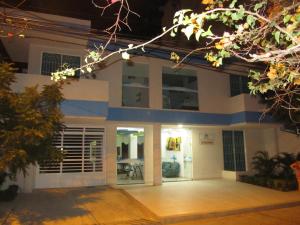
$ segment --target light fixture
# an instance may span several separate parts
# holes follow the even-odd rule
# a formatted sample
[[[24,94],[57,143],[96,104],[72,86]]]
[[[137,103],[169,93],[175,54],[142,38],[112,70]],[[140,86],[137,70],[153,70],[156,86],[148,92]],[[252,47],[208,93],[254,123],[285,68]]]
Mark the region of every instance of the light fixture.
[[[178,124],[177,126],[178,128],[182,128],[184,126],[182,124]]]

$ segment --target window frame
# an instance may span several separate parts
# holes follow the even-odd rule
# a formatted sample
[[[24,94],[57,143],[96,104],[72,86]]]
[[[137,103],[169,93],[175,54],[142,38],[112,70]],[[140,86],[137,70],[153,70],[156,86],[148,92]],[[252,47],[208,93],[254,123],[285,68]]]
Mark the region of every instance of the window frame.
[[[196,70],[189,69],[185,69],[181,70],[183,72],[177,74],[170,71],[164,72],[164,68],[167,70],[172,69],[168,67],[163,67],[161,75],[162,87],[162,109],[167,110],[173,110],[192,111],[199,111],[200,106],[199,101],[199,90],[198,79],[198,75]],[[164,105],[164,96],[163,92],[165,91],[173,91],[178,92],[191,93],[196,94],[197,98],[197,108],[193,109],[186,109],[180,108],[182,109],[174,108],[165,108]],[[196,81],[196,89],[181,87],[171,86],[164,86],[164,77],[162,77],[166,74],[167,75],[173,76],[177,76],[194,77]],[[192,73],[190,74],[184,73],[184,71],[189,71]]]
[[[72,54],[64,53],[60,51],[49,51],[45,50],[47,51],[41,51],[40,54],[40,71],[39,69],[40,75],[47,76],[48,76],[50,75],[42,74],[43,54],[45,53],[52,54],[59,54],[61,56],[61,60],[60,60],[62,64],[62,57],[63,55],[68,56],[78,57],[80,60],[80,66],[82,66],[82,55],[76,54]],[[80,78],[81,76],[81,71],[79,71],[79,76],[76,78]]]
[[[247,171],[247,160],[246,156],[247,156],[246,152],[245,139],[245,134],[244,130],[222,130],[222,134],[223,160],[223,166],[224,171],[239,172],[243,172]],[[232,153],[233,158],[233,167],[235,168],[231,169],[227,169],[226,170],[225,165],[229,165],[232,164],[232,163],[228,162],[225,162],[224,139],[224,133],[226,132],[230,132],[231,134],[231,145],[232,149],[230,149]],[[241,152],[238,152],[236,148],[237,145],[236,140],[236,134],[234,133],[242,133],[243,147],[243,159],[239,156],[241,156]],[[242,164],[243,162],[243,166]]]
[[[230,97],[239,96],[237,95],[246,94],[250,94],[250,90],[249,89],[247,85],[247,90],[244,89],[244,83],[243,79],[247,78],[247,83],[249,82],[249,78],[246,76],[234,74],[230,74],[229,77],[229,83],[230,93]],[[232,77],[238,77],[238,89],[239,89],[237,94],[233,94],[232,79]]]
[[[124,62],[122,64],[122,80],[121,82],[122,86],[121,105],[122,107],[139,108],[149,108],[150,106],[150,75],[149,70],[150,72],[149,64],[137,62],[134,62],[133,67],[134,65],[134,64],[146,66],[147,68],[147,77],[145,76],[140,76],[148,79],[147,85],[135,83],[132,84],[124,83],[124,75],[126,75],[124,72],[124,66],[128,63]],[[124,87],[129,88],[139,88],[144,89],[147,91],[148,99],[147,105],[143,106],[133,106],[125,105],[123,99],[124,95],[123,94],[123,89]],[[136,75],[131,75],[134,76]]]

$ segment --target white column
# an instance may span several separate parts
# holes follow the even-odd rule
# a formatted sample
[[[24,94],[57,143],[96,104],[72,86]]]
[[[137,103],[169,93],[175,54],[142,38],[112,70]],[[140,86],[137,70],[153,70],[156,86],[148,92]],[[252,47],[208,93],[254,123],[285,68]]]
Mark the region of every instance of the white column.
[[[162,107],[162,82],[162,68],[157,59],[150,59],[149,66],[149,107],[153,109],[161,109]]]
[[[162,181],[161,159],[161,125],[159,124],[154,124],[153,127],[153,184],[156,185],[161,185]]]
[[[137,140],[137,136],[133,134],[131,134],[130,137],[130,143],[129,147],[130,151],[129,154],[130,152],[129,157],[131,159],[137,159],[137,143],[138,145]]]
[[[144,129],[145,134],[144,139],[145,140],[144,145],[144,178],[145,184],[153,185],[153,174],[154,176],[153,169],[153,127],[151,126],[145,126],[145,131]]]
[[[106,129],[106,145],[105,154],[106,158],[105,162],[106,174],[106,183],[110,185],[112,185],[116,184],[117,180],[117,176],[116,161],[117,157],[116,138],[116,126],[114,125],[108,125]]]

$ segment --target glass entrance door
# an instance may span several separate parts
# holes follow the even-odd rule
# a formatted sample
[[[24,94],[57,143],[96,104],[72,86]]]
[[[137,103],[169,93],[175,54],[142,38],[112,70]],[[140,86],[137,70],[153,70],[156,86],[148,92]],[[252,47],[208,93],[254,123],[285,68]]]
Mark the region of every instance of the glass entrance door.
[[[116,142],[117,150],[117,184],[137,184],[144,183],[144,128],[121,127],[117,127],[117,144]]]
[[[161,145],[162,157],[162,176],[163,182],[182,181],[191,180],[193,176],[192,171],[193,160],[192,159],[192,141],[191,143],[192,135],[190,129],[177,129],[173,128],[167,129],[162,129],[161,139],[162,147]]]

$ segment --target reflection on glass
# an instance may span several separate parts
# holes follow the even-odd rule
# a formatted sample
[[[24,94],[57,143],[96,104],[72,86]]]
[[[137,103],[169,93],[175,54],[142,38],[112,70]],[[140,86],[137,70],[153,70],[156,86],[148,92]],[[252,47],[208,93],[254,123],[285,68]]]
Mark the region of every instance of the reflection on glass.
[[[197,76],[191,71],[186,70],[178,71],[173,71],[169,69],[164,68],[162,76],[163,92],[163,109],[173,109],[194,110],[198,110],[198,99],[197,80]],[[187,73],[189,75],[183,75]]]
[[[117,184],[131,184],[144,183],[144,129],[140,128],[134,128],[119,127],[117,130]]]
[[[163,182],[191,180],[192,178],[192,147],[191,143],[192,135],[191,131],[188,129],[173,129],[162,129],[161,139],[162,167],[162,172]]]

